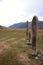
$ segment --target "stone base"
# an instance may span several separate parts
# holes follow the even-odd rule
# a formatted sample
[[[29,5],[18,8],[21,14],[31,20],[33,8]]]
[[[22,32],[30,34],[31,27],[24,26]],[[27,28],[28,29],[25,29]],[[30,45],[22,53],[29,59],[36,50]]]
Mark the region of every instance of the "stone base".
[[[32,42],[27,42],[27,45],[32,45]]]

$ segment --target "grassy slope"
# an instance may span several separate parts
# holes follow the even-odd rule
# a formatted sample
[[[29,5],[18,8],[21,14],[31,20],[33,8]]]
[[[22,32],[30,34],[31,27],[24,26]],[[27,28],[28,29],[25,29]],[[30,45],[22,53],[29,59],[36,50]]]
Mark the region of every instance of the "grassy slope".
[[[20,62],[18,62],[17,55],[21,53],[23,53],[29,51],[30,54],[31,52],[30,53],[31,46],[27,46],[26,43],[26,30],[0,30],[0,65],[25,65]],[[40,50],[43,54],[43,41],[42,36],[43,30],[39,30],[41,31],[38,31],[38,42],[37,47],[38,45],[38,50]],[[40,65],[42,65],[42,63],[39,63],[39,64]],[[38,64],[37,62],[36,62],[37,64],[38,65]],[[32,64],[31,62],[30,65]],[[34,63],[35,61],[33,62]],[[39,62],[39,61],[38,60],[38,62]],[[34,65],[34,64],[33,64],[33,65]]]

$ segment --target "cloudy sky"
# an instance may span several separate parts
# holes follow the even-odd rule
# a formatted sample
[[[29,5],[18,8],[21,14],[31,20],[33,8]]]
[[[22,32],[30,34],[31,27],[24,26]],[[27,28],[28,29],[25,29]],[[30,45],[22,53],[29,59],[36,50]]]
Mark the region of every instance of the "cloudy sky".
[[[39,17],[38,18],[38,19],[43,21],[43,0],[0,0],[0,25],[7,26],[9,26],[15,23],[21,22],[25,22],[28,21],[26,20],[31,21],[34,15]]]

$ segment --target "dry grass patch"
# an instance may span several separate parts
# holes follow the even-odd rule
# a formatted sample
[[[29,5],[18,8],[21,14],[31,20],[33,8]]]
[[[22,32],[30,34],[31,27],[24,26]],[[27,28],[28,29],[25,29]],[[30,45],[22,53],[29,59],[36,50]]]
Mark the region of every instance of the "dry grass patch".
[[[0,48],[3,49],[10,49],[11,47],[6,43],[8,42],[2,41],[0,41]]]

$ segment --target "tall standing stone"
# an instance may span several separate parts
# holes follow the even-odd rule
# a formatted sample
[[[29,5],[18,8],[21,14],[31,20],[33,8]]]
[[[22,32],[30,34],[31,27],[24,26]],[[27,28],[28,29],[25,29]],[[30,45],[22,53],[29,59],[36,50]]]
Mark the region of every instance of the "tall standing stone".
[[[27,40],[29,40],[29,30],[28,32],[29,25],[27,20],[27,34],[26,32],[27,36]]]
[[[37,45],[36,47],[37,41],[37,28],[38,20],[37,16],[34,16],[32,22],[32,54],[36,55],[37,53]]]

